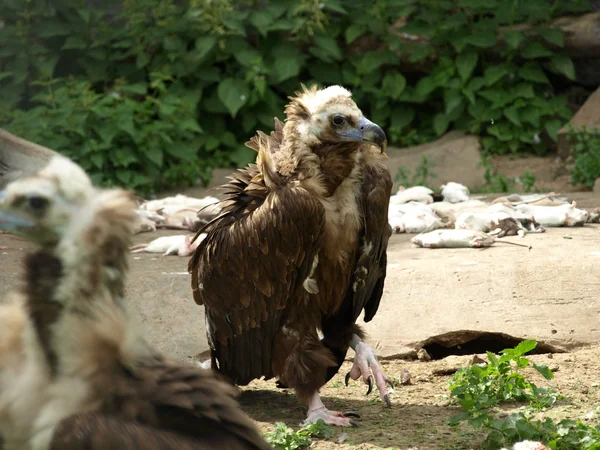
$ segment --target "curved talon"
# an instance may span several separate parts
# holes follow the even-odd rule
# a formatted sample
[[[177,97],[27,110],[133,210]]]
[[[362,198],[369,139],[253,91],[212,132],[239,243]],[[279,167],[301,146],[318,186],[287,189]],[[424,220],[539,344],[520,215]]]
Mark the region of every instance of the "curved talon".
[[[350,377],[350,372],[348,372],[345,376],[345,386],[347,387],[349,383]]]
[[[394,388],[394,383],[390,380],[386,378],[385,381],[393,390]]]
[[[359,428],[359,424],[356,422],[352,420],[350,420],[350,424],[352,428]]]
[[[350,412],[346,412],[342,414],[347,417],[351,417],[360,418],[360,415],[357,413],[352,411],[348,411]]]
[[[386,394],[383,398],[385,402],[387,407],[390,408],[391,408],[391,402],[389,394]]]
[[[373,386],[373,377],[371,376],[369,376],[368,381],[368,390],[366,394],[367,395],[368,395],[372,392]]]

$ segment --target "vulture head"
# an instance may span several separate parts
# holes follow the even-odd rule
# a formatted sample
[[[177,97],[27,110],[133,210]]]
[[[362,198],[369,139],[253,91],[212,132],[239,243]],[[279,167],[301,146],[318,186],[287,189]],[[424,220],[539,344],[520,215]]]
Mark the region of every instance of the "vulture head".
[[[33,242],[43,246],[53,245],[57,243],[74,213],[77,212],[94,191],[91,181],[83,169],[65,157],[55,155],[48,165],[34,175],[14,181],[8,185],[4,191],[0,191],[0,229],[22,235]]]
[[[351,93],[346,89],[340,86],[335,85],[320,90],[314,85],[310,90],[303,86],[303,92],[296,93],[297,97],[292,98],[285,111],[287,118],[284,132],[285,136],[295,136],[301,142],[311,148],[321,144],[331,144],[352,142],[374,144],[383,153],[387,145],[386,135],[381,127],[366,118],[351,97]]]

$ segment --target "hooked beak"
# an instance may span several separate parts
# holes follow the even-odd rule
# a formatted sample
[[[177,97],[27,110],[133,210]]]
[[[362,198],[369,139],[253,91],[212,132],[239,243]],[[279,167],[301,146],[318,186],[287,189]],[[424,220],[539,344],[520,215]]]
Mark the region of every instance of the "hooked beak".
[[[8,231],[17,231],[24,228],[31,228],[35,226],[35,223],[26,219],[24,219],[9,212],[0,210],[0,229]],[[4,192],[0,190],[0,208],[2,205],[2,201],[5,196]]]
[[[387,146],[387,140],[385,132],[378,125],[363,117],[361,117],[357,123],[357,127],[353,129],[340,131],[338,135],[342,136],[345,140],[355,141],[359,141],[371,143],[379,147],[381,153],[383,153]]]

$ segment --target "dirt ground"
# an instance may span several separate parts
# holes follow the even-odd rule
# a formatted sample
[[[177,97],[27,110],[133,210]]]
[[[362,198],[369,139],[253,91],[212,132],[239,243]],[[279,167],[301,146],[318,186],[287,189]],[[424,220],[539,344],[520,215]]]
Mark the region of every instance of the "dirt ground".
[[[325,405],[331,409],[358,412],[361,416],[359,428],[335,429],[332,437],[326,440],[314,439],[313,449],[326,450],[368,449],[425,450],[478,450],[484,435],[476,433],[466,424],[454,428],[447,425],[447,420],[461,411],[459,407],[450,404],[448,384],[453,374],[441,375],[437,373],[451,372],[470,363],[472,356],[451,356],[441,360],[425,362],[396,360],[382,362],[383,370],[396,381],[400,378],[400,370],[407,369],[412,377],[412,384],[404,386],[397,385],[391,396],[393,405],[391,409],[387,409],[379,398],[376,390],[367,397],[365,384],[351,381],[348,387],[344,386],[343,377],[352,365],[347,361],[339,373],[321,392]],[[524,372],[538,387],[552,387],[565,397],[543,414],[556,419],[584,419],[592,424],[600,423],[597,406],[600,401],[600,345],[569,353],[534,355],[529,358],[536,363],[549,365],[556,377],[548,382],[531,369]],[[295,429],[304,418],[305,411],[297,402],[292,393],[276,388],[274,381],[256,381],[245,388],[241,398],[243,407],[265,432],[273,430],[275,422],[283,422]]]

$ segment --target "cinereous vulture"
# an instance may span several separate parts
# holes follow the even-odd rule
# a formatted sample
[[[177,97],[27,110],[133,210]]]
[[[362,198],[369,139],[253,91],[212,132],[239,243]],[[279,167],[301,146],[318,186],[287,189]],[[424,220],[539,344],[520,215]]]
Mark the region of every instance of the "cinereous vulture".
[[[392,384],[382,371],[373,349],[362,340],[363,334],[356,322],[363,311],[367,323],[376,314],[382,295],[386,271],[386,250],[391,231],[387,217],[392,184],[390,173],[382,161],[387,143],[385,132],[363,115],[346,88],[331,86],[324,89],[304,88],[287,106],[285,124],[275,118],[275,130],[268,136],[260,131],[246,145],[258,152],[256,162],[235,174],[225,187],[227,196],[221,205],[221,214],[197,232],[207,234],[189,261],[194,300],[204,306],[212,367],[227,376],[238,385],[244,385],[255,379],[277,377],[280,384],[294,389],[299,400],[308,404],[308,422],[323,419],[328,425],[351,426],[356,424],[348,414],[327,410],[319,396],[319,389],[338,372],[350,346],[355,350],[354,365],[346,378],[357,379],[362,376],[370,391],[374,379],[382,399],[391,406],[386,383]]]

